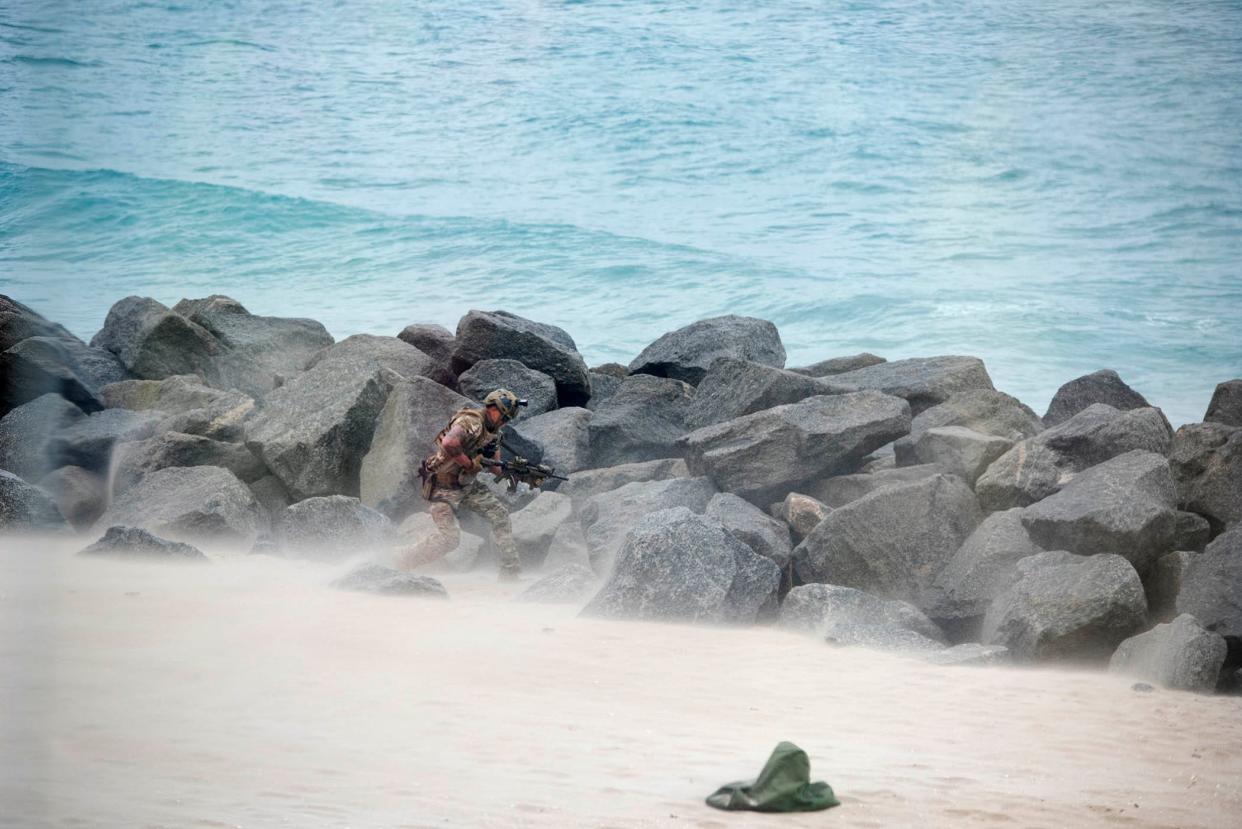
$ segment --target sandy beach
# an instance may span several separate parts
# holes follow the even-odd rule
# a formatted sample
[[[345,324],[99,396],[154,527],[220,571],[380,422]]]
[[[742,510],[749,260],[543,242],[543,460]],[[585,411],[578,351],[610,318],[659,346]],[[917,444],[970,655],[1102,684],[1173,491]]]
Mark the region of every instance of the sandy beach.
[[[1136,693],[1130,680],[1090,671],[941,667],[862,649],[834,648],[782,630],[712,628],[580,619],[576,608],[513,602],[523,585],[500,585],[486,572],[442,576],[451,600],[387,598],[341,592],[326,585],[346,568],[251,555],[188,565],[74,558],[81,539],[0,541],[0,724],[6,749],[0,777],[0,825],[121,827],[746,826],[1044,826],[1237,827],[1242,808],[1242,699],[1163,691]],[[777,740],[798,742],[812,757],[812,775],[830,781],[844,805],[824,813],[770,816],[712,811],[702,799],[722,783],[754,776]]]

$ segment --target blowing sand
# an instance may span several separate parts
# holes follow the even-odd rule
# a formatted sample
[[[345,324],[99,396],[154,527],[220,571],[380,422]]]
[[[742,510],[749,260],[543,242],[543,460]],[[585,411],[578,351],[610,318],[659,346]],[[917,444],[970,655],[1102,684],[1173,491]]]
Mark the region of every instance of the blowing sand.
[[[22,542],[0,539],[0,739],[0,825],[122,827],[528,827],[816,827],[1029,826],[1235,827],[1242,824],[1242,699],[1131,691],[1132,681],[1094,672],[940,667],[866,650],[833,647],[771,628],[729,629],[578,619],[575,608],[510,602],[520,586],[499,586],[489,574],[444,576],[450,601],[371,597],[327,588],[342,568],[255,556],[194,565],[84,560],[69,554],[83,542]],[[811,754],[813,776],[831,782],[844,805],[827,812],[792,816],[723,813],[702,803],[719,783],[752,777],[780,739],[794,740]]]

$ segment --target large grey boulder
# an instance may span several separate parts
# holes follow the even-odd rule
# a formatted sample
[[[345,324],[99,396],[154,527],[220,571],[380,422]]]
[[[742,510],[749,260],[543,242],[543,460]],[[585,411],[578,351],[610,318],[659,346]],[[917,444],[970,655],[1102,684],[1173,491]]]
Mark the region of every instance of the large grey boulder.
[[[45,394],[52,393],[62,396],[86,412],[98,411],[103,407],[97,391],[101,384],[125,378],[126,373],[114,356],[107,352],[90,348],[75,340],[66,340],[50,337],[31,337],[21,341],[0,354],[0,376],[5,378],[0,388],[0,415]]]
[[[590,568],[581,564],[568,564],[537,580],[516,597],[516,601],[548,603],[572,603],[583,602],[594,594],[600,586],[597,578]]]
[[[874,471],[845,475],[835,475],[807,484],[806,492],[831,508],[838,508],[878,490],[891,486],[921,480],[944,472],[941,468],[933,464],[890,468],[881,468]]]
[[[561,524],[554,534],[543,562],[543,570],[550,573],[564,567],[579,566],[591,569],[589,549],[580,521],[573,519]]]
[[[598,572],[606,571],[613,561],[625,538],[626,533],[643,517],[654,512],[674,507],[685,507],[695,514],[703,513],[716,490],[708,479],[699,478],[681,478],[631,483],[614,490],[593,496],[582,506],[579,517],[589,549],[592,566]]]
[[[446,366],[450,364],[452,352],[455,344],[454,334],[444,327],[437,324],[427,323],[417,323],[408,326],[397,335],[399,339],[413,346],[430,357],[437,362]]]
[[[415,596],[444,599],[449,597],[441,582],[431,577],[415,575],[373,563],[359,566],[346,575],[333,581],[331,587],[343,590],[389,596]]]
[[[167,432],[141,441],[118,444],[116,449],[112,478],[114,495],[125,491],[151,472],[169,467],[215,466],[227,469],[245,483],[254,482],[268,474],[268,470],[254,454],[243,445],[216,441],[204,437],[173,432]]]
[[[1184,509],[1200,514],[1208,520],[1213,531],[1218,533],[1242,519],[1242,428],[1213,423],[1183,425],[1174,436],[1169,458],[1177,486],[1179,505]]]
[[[66,528],[66,523],[56,506],[44,491],[11,473],[0,469],[0,531],[60,530]]]
[[[1017,444],[993,463],[976,482],[975,489],[985,509],[998,510],[1030,505],[1055,493],[1081,471],[1129,451],[1138,450],[1167,454],[1172,440],[1172,430],[1162,412],[1156,407],[1121,411],[1105,404],[1093,404],[1066,421]]]
[[[690,476],[684,460],[677,458],[665,458],[654,460],[578,471],[571,474],[568,481],[558,491],[573,498],[576,505],[594,495],[616,489],[630,483]]]
[[[109,311],[103,327],[91,341],[91,346],[113,352],[128,372],[137,378],[158,379],[175,375],[196,374],[211,378],[213,361],[221,353],[221,346],[210,332],[151,298],[131,296],[116,302]]]
[[[583,612],[592,615],[628,618],[737,623],[753,623],[762,610],[774,606],[779,580],[778,566],[753,552],[750,547],[725,532],[718,524],[681,507],[654,512],[640,520],[626,536],[611,575]]]
[[[605,406],[619,388],[625,376],[619,376],[597,372],[593,370],[590,373],[592,395],[585,407],[592,411],[596,411]]]
[[[1146,604],[1139,576],[1125,558],[1109,554],[1078,556],[1062,550],[1028,557],[1018,562],[1019,580],[994,600],[983,622],[983,643],[1006,645],[1018,661],[1042,661],[1056,659],[1099,662],[1108,658],[1122,640],[1140,631],[1146,623]]]
[[[419,492],[422,483],[417,473],[422,461],[433,453],[435,436],[447,426],[452,415],[461,409],[474,407],[470,400],[427,378],[417,377],[397,383],[391,390],[375,424],[374,433],[360,465],[359,490],[362,503],[394,518],[399,518],[421,503]]]
[[[800,543],[823,520],[831,513],[832,508],[810,496],[795,492],[787,495],[784,500],[773,506],[773,514],[788,527],[793,543]]]
[[[840,393],[856,389],[748,360],[730,357],[723,357],[714,361],[696,388],[692,404],[686,415],[686,425],[692,429],[718,423],[780,405],[796,402],[815,395]]]
[[[507,389],[529,403],[522,411],[524,416],[533,416],[555,409],[557,404],[556,386],[551,377],[527,367],[516,360],[504,359],[488,359],[477,362],[456,379],[460,392],[480,404],[489,393],[500,388]]]
[[[0,352],[6,351],[21,341],[33,337],[51,337],[68,340],[77,339],[66,329],[60,325],[49,321],[28,306],[6,295],[0,295]]]
[[[1176,606],[1186,572],[1198,553],[1186,550],[1179,550],[1160,556],[1152,566],[1144,580],[1150,618],[1157,622],[1169,622],[1177,615]]]
[[[168,538],[196,544],[223,543],[248,548],[256,539],[263,517],[261,509],[248,488],[230,472],[218,467],[170,467],[153,472],[115,499],[95,525],[99,531],[117,525],[139,527]]]
[[[1183,575],[1181,589],[1176,602],[1176,611],[1193,615],[1206,629],[1230,636],[1242,636],[1242,525],[1238,525],[1217,538],[1201,553],[1192,558]]]
[[[1116,457],[1080,473],[1057,493],[1025,509],[1021,520],[1033,540],[1045,549],[1066,550],[1083,555],[1110,553],[1124,556],[1140,574],[1146,573],[1156,558],[1172,549],[1178,526],[1175,485],[1166,458],[1155,453],[1137,450]]]
[[[798,576],[805,582],[827,583],[860,589],[876,595],[918,604],[946,564],[983,518],[973,493],[961,480],[953,476],[939,475],[922,480],[886,488],[832,511],[795,549],[793,555]]]
[[[48,456],[52,466],[76,465],[98,474],[106,474],[109,470],[114,448],[120,444],[147,439],[153,434],[164,419],[163,413],[152,411],[133,411],[121,409],[110,409],[93,413],[60,430],[48,441]]]
[[[339,495],[309,498],[293,504],[286,508],[276,524],[275,530],[287,556],[331,561],[347,559],[364,552],[387,551],[396,539],[396,528],[385,516],[361,503],[357,498]]]
[[[1014,444],[1007,438],[984,434],[961,426],[948,426],[928,429],[920,434],[910,448],[910,465],[934,464],[947,473],[954,474],[973,486],[980,475]]]
[[[1235,379],[1218,384],[1214,392],[1204,417],[1204,422],[1213,422],[1235,427],[1242,427],[1242,379]]]
[[[954,394],[943,402],[923,411],[913,418],[910,435],[895,442],[893,447],[898,463],[902,465],[913,465],[916,461],[913,452],[913,443],[926,431],[933,428],[956,426],[967,428],[976,432],[1017,441],[1032,437],[1044,429],[1041,419],[1028,407],[1012,396],[992,389],[974,389]]]
[[[1015,565],[1024,558],[1042,553],[1043,549],[1032,541],[1021,521],[1022,508],[989,514],[961,545],[938,575],[923,605],[930,617],[934,619],[957,641],[977,638],[984,617],[993,600],[1011,587],[1020,576]]]
[[[784,367],[786,355],[778,330],[771,322],[753,317],[727,315],[702,320],[666,333],[645,348],[628,366],[632,373],[666,377],[697,385],[717,358],[734,357],[778,368]]]
[[[731,493],[718,493],[709,500],[704,515],[717,521],[730,534],[747,544],[758,554],[775,562],[782,569],[790,562],[792,547],[789,528],[782,522],[771,517],[747,501]]]
[[[915,416],[961,392],[978,389],[993,389],[993,384],[982,361],[975,357],[959,356],[939,356],[927,358],[914,358],[881,363],[832,376],[834,383],[853,386],[863,390],[872,390],[907,399]]]
[[[789,370],[812,377],[822,377],[835,375],[887,362],[885,358],[867,352],[863,352],[858,354],[827,359],[802,367],[792,368]]]
[[[329,363],[343,363],[363,368],[377,365],[390,370],[404,379],[411,380],[417,377],[425,377],[441,384],[452,384],[453,377],[446,367],[399,338],[364,334],[356,334],[320,350],[307,361],[306,368],[311,369]]]
[[[107,529],[102,538],[80,551],[78,555],[93,556],[126,557],[205,562],[208,558],[197,548],[188,544],[166,540],[141,528],[120,526],[112,526]]]
[[[532,417],[528,419],[524,417],[510,424],[507,429],[515,433],[520,439],[538,447],[540,452],[527,454],[528,460],[538,460],[553,467],[558,475],[566,476],[592,465],[592,456],[590,440],[590,429],[596,414],[580,407],[570,406]],[[514,448],[526,452],[521,446],[515,443]]]
[[[682,381],[643,374],[636,374],[625,378],[604,407],[595,411],[589,426],[592,466],[611,466],[679,455],[678,442],[687,432],[686,419],[693,404],[693,389]]]
[[[1145,398],[1122,381],[1117,372],[1110,369],[1103,369],[1075,379],[1061,386],[1055,394],[1043,419],[1045,426],[1050,427],[1060,424],[1093,404],[1103,403],[1119,410],[1127,410],[1151,407]]]
[[[513,359],[552,378],[556,385],[559,406],[584,406],[591,396],[591,385],[587,367],[569,334],[558,327],[535,322],[504,311],[487,312],[472,310],[459,321],[451,361],[452,370],[459,375],[481,360],[492,359]]]
[[[1203,629],[1194,617],[1183,613],[1168,624],[1159,624],[1151,630],[1125,640],[1118,647],[1109,664],[1109,671],[1144,680],[1167,688],[1205,693],[1214,692],[1227,651],[1227,644],[1221,635]]]
[[[65,466],[52,471],[38,482],[38,486],[53,502],[61,514],[76,529],[83,529],[92,526],[107,506],[107,482],[100,476],[78,466]]]
[[[0,468],[13,473],[31,482],[36,482],[54,468],[49,449],[53,437],[84,417],[81,409],[55,394],[45,394],[16,408],[0,419]]]
[[[377,421],[391,390],[403,378],[374,362],[337,359],[323,361],[267,395],[262,409],[248,424],[246,445],[277,475],[296,499],[332,494],[358,495],[359,473],[363,458],[370,448]]]
[[[825,584],[811,584],[793,588],[785,598],[780,611],[779,622],[781,626],[809,632],[834,644],[902,651],[930,651],[945,649],[945,636],[934,623],[915,607],[905,602],[880,598],[852,588]]]
[[[764,507],[793,490],[807,492],[803,484],[834,474],[852,471],[867,454],[909,431],[910,407],[901,399],[876,392],[861,392],[837,395],[811,397],[797,403],[780,406],[691,432],[684,440],[686,462],[693,474],[709,476],[722,491],[730,491]]]
[[[248,487],[258,503],[266,517],[266,531],[263,535],[270,537],[273,526],[286,509],[292,502],[290,495],[280,479],[273,475],[269,474],[249,483]]]
[[[572,518],[572,502],[570,498],[553,491],[542,491],[530,503],[511,514],[512,535],[524,568],[539,566],[547,556],[553,539],[561,525]]]
[[[1202,551],[1213,535],[1210,521],[1197,513],[1180,510],[1177,514],[1177,526],[1174,534],[1173,549],[1183,550]]]
[[[175,375],[161,380],[127,380],[107,385],[101,389],[101,396],[107,408],[120,408],[141,411],[155,410],[167,414],[169,418],[160,424],[160,430],[181,432],[234,443],[244,438],[244,426],[255,411],[255,402],[251,397],[236,391],[210,388],[197,375]]]

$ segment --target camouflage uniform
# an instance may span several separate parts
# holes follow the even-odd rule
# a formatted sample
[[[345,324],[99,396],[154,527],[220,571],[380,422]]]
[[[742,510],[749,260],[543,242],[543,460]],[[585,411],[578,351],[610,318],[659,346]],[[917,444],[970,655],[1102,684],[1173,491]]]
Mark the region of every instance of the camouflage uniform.
[[[476,479],[476,473],[471,469],[463,469],[454,459],[454,453],[445,450],[444,440],[452,432],[452,442],[460,446],[460,453],[472,459],[479,457],[491,446],[499,442],[499,425],[491,427],[483,410],[464,409],[454,414],[449,425],[436,436],[436,452],[424,461],[423,497],[431,502],[429,511],[438,531],[405,551],[403,564],[410,569],[441,559],[456,548],[460,541],[460,529],[455,513],[456,508],[465,507],[483,516],[491,524],[493,540],[500,552],[502,574],[515,575],[520,569],[519,557],[513,539],[508,511],[488,488]]]

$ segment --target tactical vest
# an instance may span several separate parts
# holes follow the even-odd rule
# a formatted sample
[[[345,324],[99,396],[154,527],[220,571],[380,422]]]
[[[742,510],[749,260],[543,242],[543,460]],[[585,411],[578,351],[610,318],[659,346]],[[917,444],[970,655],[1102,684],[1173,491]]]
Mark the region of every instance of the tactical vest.
[[[461,470],[452,458],[445,453],[442,442],[446,434],[457,425],[463,433],[462,454],[472,458],[482,453],[487,446],[499,440],[499,431],[493,431],[489,428],[484,411],[480,409],[468,408],[457,411],[450,419],[448,425],[437,434],[434,441],[436,448],[435,452],[423,461],[419,474],[423,479],[423,496],[429,498],[433,487],[454,487],[462,485]]]

